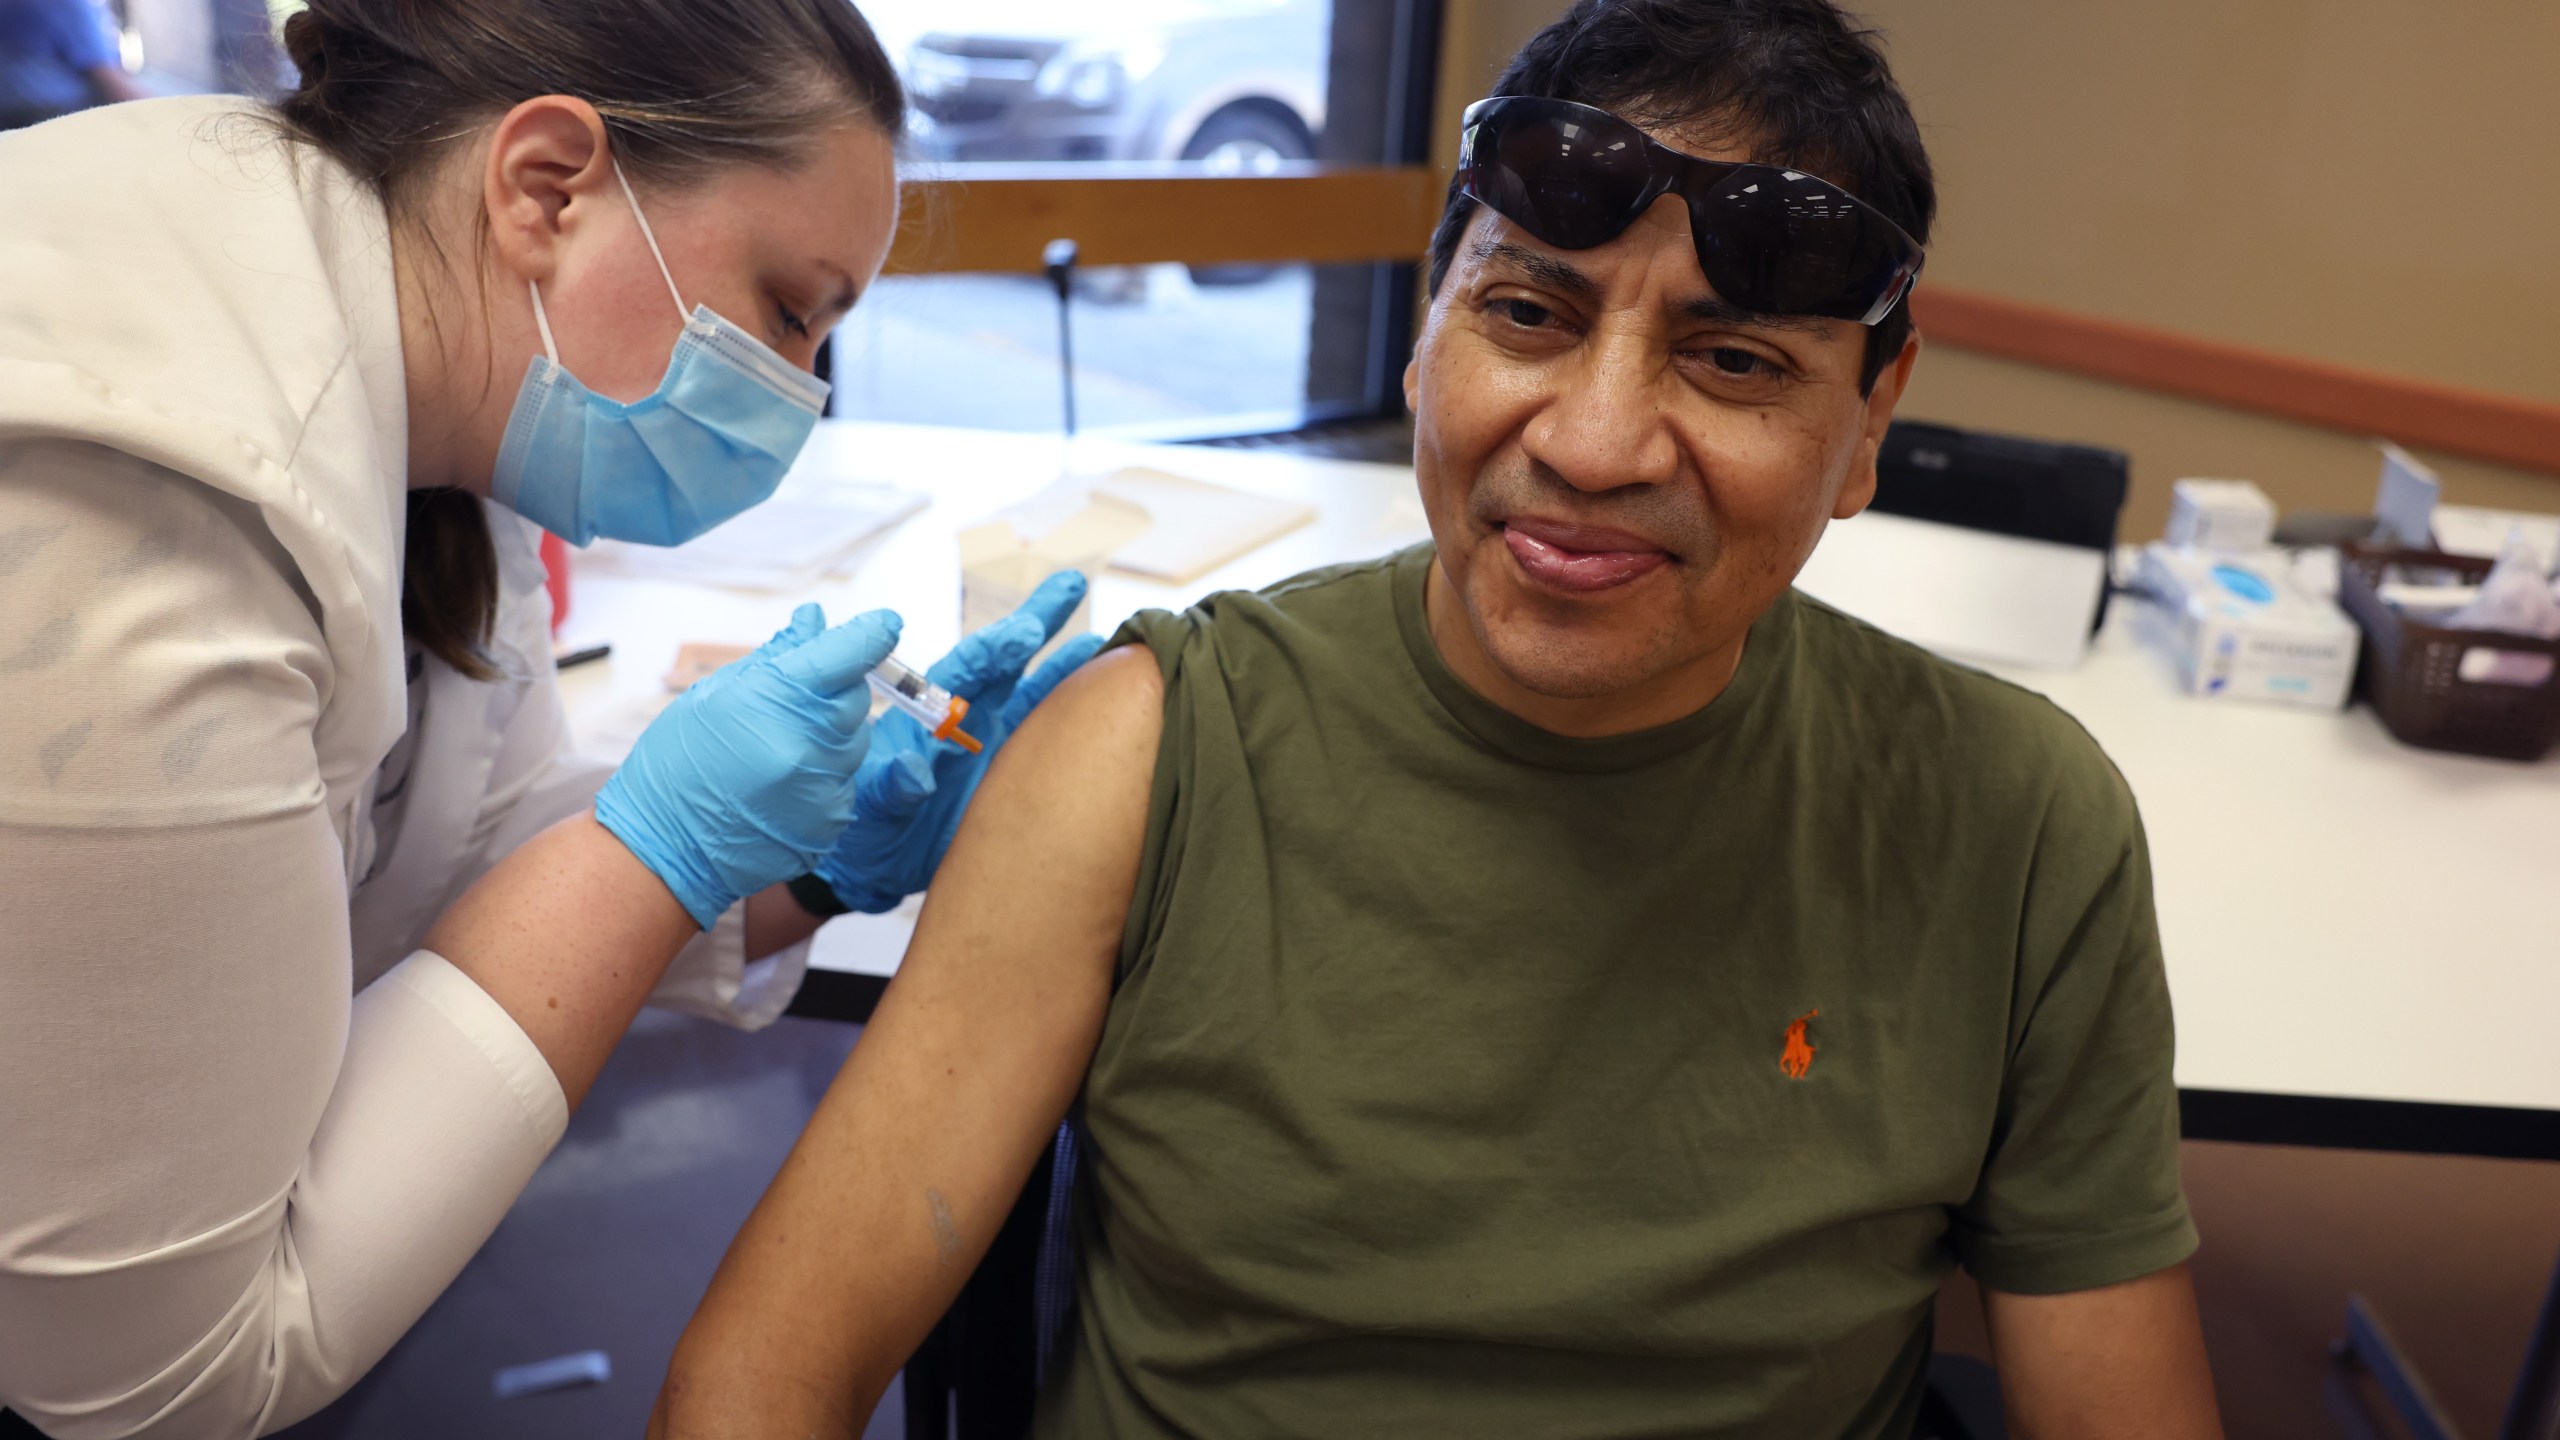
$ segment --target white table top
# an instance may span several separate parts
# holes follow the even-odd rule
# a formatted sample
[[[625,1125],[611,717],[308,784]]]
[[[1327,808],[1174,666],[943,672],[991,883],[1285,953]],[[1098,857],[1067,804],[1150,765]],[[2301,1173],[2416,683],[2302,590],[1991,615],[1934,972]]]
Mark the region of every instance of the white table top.
[[[2051,697],[2088,727],[2128,777],[2146,818],[2179,1035],[2178,1082],[2187,1089],[2560,1109],[2560,757],[2530,766],[2411,750],[2390,739],[2365,707],[2334,715],[2183,696],[2163,659],[2136,643],[2122,602],[2087,662],[2071,672],[2003,671]],[[801,461],[805,474],[896,480],[934,495],[934,504],[874,545],[854,575],[801,594],[754,594],[581,571],[561,639],[571,647],[610,640],[613,658],[563,676],[573,723],[589,735],[627,723],[630,707],[653,697],[678,645],[686,640],[761,641],[804,599],[823,601],[832,617],[889,605],[908,620],[901,653],[922,662],[939,655],[958,634],[956,530],[1038,490],[1057,475],[1062,448],[1056,438],[829,421]],[[1079,470],[1128,460],[1315,504],[1319,520],[1185,587],[1109,574],[1097,578],[1092,621],[1103,632],[1142,607],[1178,607],[1214,590],[1261,586],[1315,566],[1373,555],[1427,537],[1408,469],[1249,451],[1094,444],[1076,455]],[[838,919],[820,933],[815,965],[889,974],[912,927],[908,914]]]

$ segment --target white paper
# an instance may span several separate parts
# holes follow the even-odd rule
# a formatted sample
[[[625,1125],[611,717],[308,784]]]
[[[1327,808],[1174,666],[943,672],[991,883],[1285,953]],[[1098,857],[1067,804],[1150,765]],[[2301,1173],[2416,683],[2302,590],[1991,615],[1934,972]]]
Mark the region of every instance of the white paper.
[[[1144,511],[1115,499],[1095,495],[1080,487],[1052,487],[983,523],[960,530],[956,536],[961,565],[962,631],[970,634],[1013,613],[1048,575],[1071,568],[1092,577],[1108,564],[1114,552],[1147,530],[1151,522]],[[1088,632],[1091,624],[1091,600],[1089,596],[1053,634],[1044,654],[1065,639]]]
[[[2560,517],[2455,505],[2438,505],[2433,513],[2433,534],[2436,547],[2448,553],[2481,559],[2498,559],[2511,536],[2521,539],[2542,574],[2547,576],[2560,569]]]
[[[772,593],[790,593],[806,589],[844,562],[859,545],[922,510],[929,500],[922,492],[886,483],[842,482],[788,489],[684,545],[668,548],[599,540],[580,562],[627,575]]]
[[[1112,568],[1170,583],[1186,584],[1315,519],[1313,506],[1254,494],[1162,471],[1132,467],[1114,472],[1094,484],[1095,496],[1119,501],[1145,512],[1151,523],[1145,531],[1113,552]]]
[[[2432,518],[2437,509],[2441,486],[2438,478],[2431,469],[2393,444],[2380,443],[2383,459],[2373,513],[2383,524],[2386,539],[2401,546],[2424,548],[2430,544]]]
[[[2058,669],[2075,667],[2086,653],[2107,574],[2108,554],[2095,549],[2017,537],[1875,512],[1832,524],[1795,583],[1803,592],[1890,633],[1951,657],[1967,661]]]

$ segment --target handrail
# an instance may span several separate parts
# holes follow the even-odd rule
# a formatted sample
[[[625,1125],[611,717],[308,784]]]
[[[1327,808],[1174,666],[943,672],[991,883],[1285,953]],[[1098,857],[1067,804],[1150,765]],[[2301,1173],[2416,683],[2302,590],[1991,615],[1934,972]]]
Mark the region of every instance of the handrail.
[[[1074,237],[1085,266],[1175,262],[1209,265],[1300,262],[1333,263],[1409,259],[1421,254],[1438,213],[1445,181],[1429,167],[1288,166],[1270,175],[1215,177],[1151,167],[1047,165],[954,168],[952,173],[908,182],[906,215],[889,262],[892,270],[1039,272],[1048,240]]]
[[[2110,382],[2560,476],[2560,405],[2403,377],[1923,282],[1913,294],[1914,318],[1927,341]]]

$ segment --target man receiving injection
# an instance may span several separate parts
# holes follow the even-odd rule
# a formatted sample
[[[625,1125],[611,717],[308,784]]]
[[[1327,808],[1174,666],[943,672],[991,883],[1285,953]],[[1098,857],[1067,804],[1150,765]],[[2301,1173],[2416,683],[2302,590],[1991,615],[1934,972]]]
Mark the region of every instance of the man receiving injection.
[[[1431,308],[1406,381],[1431,545],[1133,622],[1028,723],[992,768],[869,1032],[725,1261],[670,1367],[654,1436],[849,1436],[982,1254],[1063,1115],[1079,1135],[1075,1316],[1050,1358],[1036,1436],[1911,1435],[1924,1396],[1934,1297],[1955,1265],[1980,1280],[2013,1431],[2048,1440],[2195,1440],[2220,1434],[2185,1261],[2197,1241],[2180,1192],[2170,1016],[2141,828],[2126,786],[2088,735],[2042,699],[1889,638],[1789,588],[1826,526],[1869,502],[1878,447],[1919,355],[1906,307],[1935,203],[1926,151],[1874,39],[1825,0],[1582,0],[1527,45],[1467,121],[1459,170],[1431,252]]]

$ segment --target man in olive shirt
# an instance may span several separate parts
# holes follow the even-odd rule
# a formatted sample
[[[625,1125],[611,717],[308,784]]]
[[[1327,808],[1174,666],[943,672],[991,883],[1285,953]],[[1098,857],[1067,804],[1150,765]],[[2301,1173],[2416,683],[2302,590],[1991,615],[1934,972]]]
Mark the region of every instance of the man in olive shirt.
[[[1918,354],[1904,305],[1934,204],[1925,155],[1879,54],[1824,0],[1584,0],[1525,48],[1469,122],[1449,211],[1433,243],[1433,304],[1407,383],[1433,545],[1131,622],[1122,647],[1066,684],[1010,744],[963,827],[876,1022],[722,1268],[672,1366],[654,1434],[849,1436],[970,1270],[1071,1101],[1085,1137],[1076,1323],[1053,1361],[1040,1436],[1907,1436],[1918,1408],[1938,1282],[1957,1263],[1981,1280],[2013,1429],[2036,1438],[2218,1434],[2184,1260],[2195,1244],[2178,1186],[2170,1024],[2140,827],[2125,786],[2087,735],[2042,699],[1891,640],[1788,589],[1827,522],[1867,503],[1878,445]]]

